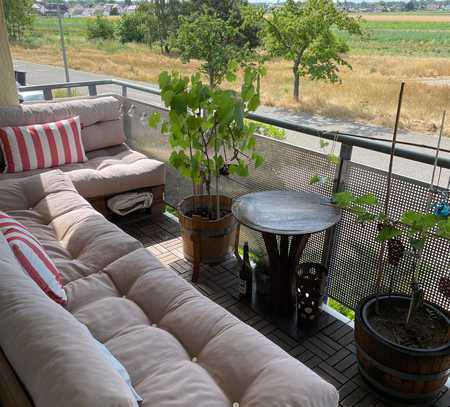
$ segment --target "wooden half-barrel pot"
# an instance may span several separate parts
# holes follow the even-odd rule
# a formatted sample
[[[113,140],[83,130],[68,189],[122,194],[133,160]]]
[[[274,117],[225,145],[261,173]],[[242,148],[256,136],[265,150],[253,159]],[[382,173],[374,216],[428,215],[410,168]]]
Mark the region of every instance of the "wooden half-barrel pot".
[[[238,222],[231,212],[232,199],[225,196],[220,196],[220,205],[221,209],[226,211],[226,214],[217,220],[197,215],[190,215],[194,207],[194,196],[189,196],[179,204],[178,209],[183,245],[184,256],[193,263],[193,274],[192,279],[194,282],[198,280],[200,264],[218,264],[230,257],[234,250],[238,226]],[[208,195],[199,195],[195,197],[195,204],[197,208],[207,208],[210,204]],[[213,195],[213,203],[216,204],[216,197]]]
[[[355,336],[359,369],[362,376],[383,398],[392,401],[392,405],[423,406],[431,406],[446,384],[450,371],[450,328],[447,329],[447,343],[433,349],[420,349],[399,345],[385,338],[375,331],[370,323],[370,315],[375,312],[376,299],[374,295],[360,302],[356,311],[355,326]],[[410,297],[399,295],[379,297],[380,304],[386,301],[404,301],[409,303]],[[430,307],[444,319],[449,327],[449,319],[441,310],[431,304],[426,303],[425,307]]]

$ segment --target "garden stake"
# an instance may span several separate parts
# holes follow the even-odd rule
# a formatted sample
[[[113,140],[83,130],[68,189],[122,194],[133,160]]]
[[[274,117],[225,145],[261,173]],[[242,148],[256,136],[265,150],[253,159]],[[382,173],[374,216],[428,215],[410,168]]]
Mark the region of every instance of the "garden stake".
[[[444,110],[443,112],[439,136],[436,149],[436,153],[435,157],[433,170],[429,189],[429,195],[427,207],[430,207],[432,199],[432,195],[434,191],[434,183],[435,177],[440,151],[443,132],[446,116],[446,111]],[[440,175],[439,178],[440,180]]]
[[[402,82],[401,84],[398,102],[396,117],[391,148],[389,167],[387,178],[387,184],[385,201],[384,208],[384,215],[385,219],[388,219],[389,205],[390,198],[392,185],[392,178],[393,164],[395,149],[396,144],[401,111],[405,82]],[[376,288],[376,313],[380,315],[379,302],[379,297],[382,279],[383,277],[383,271],[384,257],[386,249],[386,242],[383,240],[378,260]]]

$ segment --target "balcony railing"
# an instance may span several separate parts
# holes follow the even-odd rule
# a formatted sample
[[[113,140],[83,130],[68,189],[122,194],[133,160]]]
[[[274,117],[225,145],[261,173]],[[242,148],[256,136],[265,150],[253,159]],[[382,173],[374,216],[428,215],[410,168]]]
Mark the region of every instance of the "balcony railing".
[[[385,196],[387,175],[385,171],[351,161],[355,147],[383,154],[390,154],[391,146],[389,140],[373,139],[369,137],[324,131],[300,125],[294,122],[253,113],[249,118],[256,121],[272,125],[301,134],[336,141],[340,152],[340,162],[337,167],[330,165],[325,155],[287,142],[257,135],[258,150],[265,158],[265,165],[253,170],[249,178],[222,177],[221,182],[226,194],[235,197],[252,191],[278,189],[312,191],[331,197],[333,192],[347,190],[356,194],[374,193],[382,203]],[[350,213],[344,213],[342,220],[335,229],[315,236],[310,240],[303,260],[321,262],[329,268],[328,296],[354,309],[359,299],[375,292],[376,267],[380,244],[375,240],[376,226],[359,227]],[[65,83],[20,87],[21,91],[42,90],[47,101],[53,98],[53,91],[57,89],[87,88],[89,96],[97,96],[98,87],[107,88],[108,93],[113,94],[122,101],[124,111],[130,113],[124,115],[124,128],[130,143],[134,148],[161,161],[168,162],[170,148],[164,135],[158,130],[147,128],[145,119],[150,112],[159,111],[164,117],[168,111],[154,98],[160,94],[158,89],[118,80],[107,80]],[[448,275],[450,267],[450,243],[445,239],[435,238],[429,240],[423,254],[421,281],[425,289],[426,299],[450,311],[450,301],[441,294],[438,289],[440,279]],[[393,190],[390,200],[390,215],[395,218],[408,209],[420,211],[427,211],[430,193],[428,184],[409,177],[393,175]],[[166,200],[168,204],[174,206],[191,191],[189,181],[181,177],[168,164],[166,188]],[[408,146],[401,145],[396,147],[394,154],[413,163],[430,172],[435,161],[434,150],[412,148]],[[408,293],[412,267],[411,261],[405,258],[394,275],[394,291]],[[264,253],[264,245],[260,237],[249,229],[241,228],[241,240],[249,241],[255,252]],[[324,175],[333,181],[320,185],[310,185],[310,177],[315,174]],[[437,160],[439,168],[450,169],[450,157],[444,156]],[[392,269],[387,269],[382,284],[389,287]],[[437,199],[438,194],[434,192],[433,199]]]

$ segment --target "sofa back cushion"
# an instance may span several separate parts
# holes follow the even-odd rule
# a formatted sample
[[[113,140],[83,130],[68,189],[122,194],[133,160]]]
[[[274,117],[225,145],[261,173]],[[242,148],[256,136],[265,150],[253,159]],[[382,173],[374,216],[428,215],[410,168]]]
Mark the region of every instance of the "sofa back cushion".
[[[137,407],[137,403],[127,384],[99,350],[97,345],[87,330],[83,328],[77,319],[65,309],[48,298],[30,278],[24,274],[4,237],[0,233],[0,346],[30,395],[36,407],[76,407],[85,406],[108,407]]]
[[[37,124],[15,127],[6,127],[0,128],[0,147],[4,153],[5,165],[5,172],[11,173],[61,166],[59,165],[83,162],[87,160],[81,137],[81,129],[79,116],[55,122],[43,124]]]
[[[82,128],[81,133],[85,150],[87,152],[112,146],[122,144],[126,139],[120,114],[120,101],[114,97],[109,96],[105,97],[51,102],[41,102],[33,104],[24,104],[17,106],[0,106],[0,127],[13,127],[47,123],[67,119],[71,117],[79,116]]]

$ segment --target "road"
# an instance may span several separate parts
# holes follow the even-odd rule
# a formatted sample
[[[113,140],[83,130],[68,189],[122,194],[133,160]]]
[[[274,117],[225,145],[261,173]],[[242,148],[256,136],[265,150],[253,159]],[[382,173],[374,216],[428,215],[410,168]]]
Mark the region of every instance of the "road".
[[[379,126],[324,117],[302,112],[296,112],[274,107],[263,106],[258,109],[258,113],[295,122],[307,126],[329,131],[338,131],[370,137],[383,138],[388,140],[392,138],[392,130]],[[27,85],[48,84],[65,81],[64,69],[61,67],[37,64],[20,61],[15,61],[15,69],[27,72]],[[396,158],[394,164],[394,173],[428,183],[431,181],[432,166],[401,158]],[[387,171],[389,161],[389,157],[385,154],[355,147],[352,158],[355,162]],[[316,151],[320,151],[319,146],[319,140],[315,137],[295,132],[288,131],[286,142]],[[434,134],[424,134],[403,131],[399,132],[399,140],[403,141],[432,146],[436,146],[438,137]],[[112,78],[112,76],[74,70],[70,70],[70,81],[85,81]],[[129,89],[128,93],[129,97],[160,105],[160,97]],[[98,88],[98,93],[117,93],[121,90],[115,85],[103,85]],[[446,186],[450,178],[450,170],[443,169],[441,174],[440,185]],[[450,137],[442,140],[442,148],[450,150]],[[156,86],[148,83],[126,80],[130,82],[146,86]],[[424,148],[416,147],[407,147],[413,150],[432,151]],[[442,157],[450,158],[450,153],[441,153]],[[449,118],[447,127],[450,125]]]

